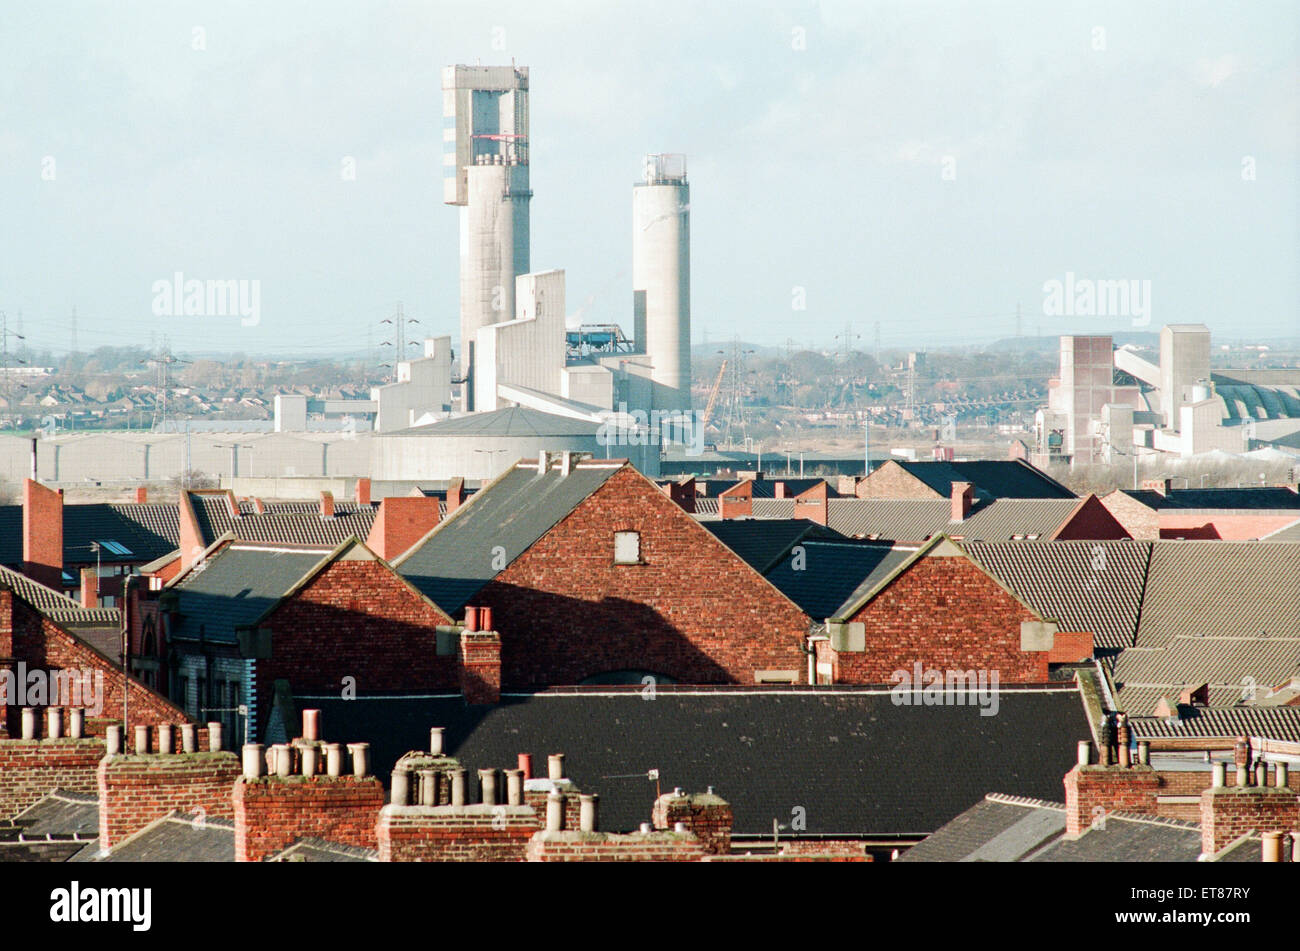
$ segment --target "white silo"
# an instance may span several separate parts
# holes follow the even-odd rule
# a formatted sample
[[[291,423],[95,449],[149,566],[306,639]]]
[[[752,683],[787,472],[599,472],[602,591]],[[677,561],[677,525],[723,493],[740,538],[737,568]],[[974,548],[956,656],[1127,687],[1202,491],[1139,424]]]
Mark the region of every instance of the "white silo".
[[[655,409],[687,410],[691,408],[689,198],[685,156],[680,154],[646,155],[643,179],[633,189],[633,250],[634,332],[637,346],[651,359]]]

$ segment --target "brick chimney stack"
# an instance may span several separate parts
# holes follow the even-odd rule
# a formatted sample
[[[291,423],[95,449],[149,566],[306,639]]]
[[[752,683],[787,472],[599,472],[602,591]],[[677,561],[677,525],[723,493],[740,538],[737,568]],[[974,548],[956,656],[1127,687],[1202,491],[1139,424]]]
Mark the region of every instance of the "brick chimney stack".
[[[335,516],[334,498],[331,492],[323,490],[320,495],[320,514],[322,519],[333,519]]]
[[[449,515],[465,502],[465,495],[464,480],[461,476],[452,479],[449,483],[446,495],[447,514]]]
[[[362,477],[357,480],[355,491],[356,503],[361,506],[369,506],[372,504],[371,499],[371,481],[369,477]]]
[[[87,567],[81,570],[80,587],[80,602],[84,608],[90,609],[99,608],[98,579],[97,569]]]
[[[23,573],[34,580],[56,590],[62,590],[63,546],[63,491],[56,491],[29,479],[24,482],[23,493]]]
[[[148,488],[145,486],[138,486],[135,490],[135,503],[141,505],[147,504],[148,500]]]
[[[974,485],[969,482],[954,481],[951,486],[951,513],[950,522],[963,522],[969,515],[974,501]]]
[[[385,560],[391,561],[404,553],[418,542],[439,523],[439,500],[435,497],[421,496],[392,496],[382,499],[367,541],[367,546]]]

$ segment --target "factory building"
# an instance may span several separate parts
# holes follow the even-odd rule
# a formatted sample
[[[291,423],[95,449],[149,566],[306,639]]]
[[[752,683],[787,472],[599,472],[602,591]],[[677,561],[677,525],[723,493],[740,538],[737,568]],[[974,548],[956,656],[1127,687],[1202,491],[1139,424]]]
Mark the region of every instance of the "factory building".
[[[1033,464],[1040,466],[1063,461],[1075,465],[1113,463],[1166,453],[1188,458],[1212,452],[1237,454],[1271,446],[1300,448],[1300,371],[1233,369],[1211,369],[1211,334],[1203,324],[1171,324],[1161,329],[1157,362],[1150,361],[1135,347],[1114,348],[1111,336],[1061,336],[1059,376],[1049,381],[1049,405],[1036,413]]]

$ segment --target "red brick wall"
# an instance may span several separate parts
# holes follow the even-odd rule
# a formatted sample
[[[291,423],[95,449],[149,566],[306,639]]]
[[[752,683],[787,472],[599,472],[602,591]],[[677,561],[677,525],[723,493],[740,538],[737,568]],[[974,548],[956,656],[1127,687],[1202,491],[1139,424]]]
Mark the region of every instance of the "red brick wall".
[[[540,829],[537,813],[526,807],[492,806],[477,805],[458,809],[453,807],[383,807],[377,826],[379,859],[386,862],[523,862],[529,839]]]
[[[1136,766],[1126,769],[1096,765],[1084,767],[1075,765],[1065,777],[1066,807],[1066,835],[1078,835],[1091,826],[1098,816],[1115,811],[1149,815],[1157,815],[1156,797],[1167,793],[1162,790],[1160,776],[1149,767]]]
[[[272,632],[272,658],[257,661],[258,723],[264,726],[277,679],[287,679],[296,692],[340,693],[343,677],[353,677],[358,694],[407,690],[457,690],[460,682],[456,655],[438,656],[436,626],[450,624],[448,616],[425,600],[390,569],[378,561],[337,561],[324,568],[310,583],[266,620]]]
[[[732,809],[726,801],[716,796],[707,794],[687,795],[677,795],[671,793],[659,796],[655,801],[652,812],[652,824],[656,830],[671,831],[679,821],[699,840],[704,852],[711,854],[725,854],[730,851],[731,834],[734,822]]]
[[[239,760],[232,752],[215,753],[130,755],[103,759],[97,769],[97,783],[100,800],[99,827],[100,849],[110,849],[154,821],[175,811],[193,813],[199,810],[208,818],[233,818],[232,787],[240,772]]]
[[[405,552],[436,526],[439,520],[439,499],[435,497],[389,497],[382,500],[367,542],[368,547],[390,562]]]
[[[1249,787],[1237,788],[1222,787],[1205,789],[1201,800],[1202,852],[1216,852],[1245,833],[1291,832],[1300,828],[1300,799],[1293,790],[1262,787]]]
[[[918,660],[925,669],[998,671],[999,683],[1042,683],[1048,681],[1047,652],[1020,651],[1021,623],[1037,617],[966,557],[922,557],[849,620],[866,624],[866,651],[860,652],[835,651],[836,683],[890,683],[894,670],[911,671]]]
[[[96,769],[105,752],[104,743],[99,739],[21,740],[0,740],[0,820],[11,818],[57,789],[93,794],[98,789]]]
[[[97,717],[87,714],[85,728],[87,734],[102,736],[108,723],[121,722],[123,694],[127,693],[129,718],[132,724],[190,723],[183,711],[133,678],[124,682],[121,669],[87,644],[13,597],[11,592],[0,590],[0,625],[7,616],[12,618],[11,632],[14,661],[24,661],[30,668],[89,670],[103,672],[102,709]],[[17,732],[16,709],[10,706],[7,712],[10,733]]]
[[[533,835],[527,846],[525,860],[531,862],[691,862],[700,861],[706,853],[704,846],[695,835],[656,831],[647,835],[638,834],[620,835],[596,832],[564,832],[552,833],[543,831]]]
[[[461,689],[466,702],[470,704],[494,704],[499,701],[501,688],[501,636],[495,632],[472,632],[466,631],[461,633]]]
[[[59,591],[63,591],[61,576],[63,564],[63,551],[62,494],[26,478],[23,489],[23,573],[40,583]]]
[[[756,669],[805,670],[802,644],[809,620],[802,612],[638,472],[628,467],[617,473],[479,593],[474,602],[494,608],[494,626],[502,635],[503,684],[507,687],[572,684],[599,673],[626,669],[649,670],[689,683],[754,683]],[[640,531],[642,565],[613,564],[615,531]]]
[[[909,473],[895,461],[889,460],[879,466],[868,476],[857,483],[856,494],[858,498],[889,499],[939,499],[945,497]]]
[[[752,481],[746,481],[737,484],[721,493],[718,497],[718,508],[721,518],[752,517],[753,488]]]
[[[1193,539],[1254,540],[1293,523],[1300,518],[1300,512],[1294,512],[1284,515],[1180,515],[1173,512],[1163,513],[1158,515],[1159,537],[1170,539],[1182,538]]]
[[[1117,490],[1103,497],[1100,502],[1128,532],[1133,539],[1154,540],[1160,538],[1160,520],[1157,512],[1127,495],[1121,491]]]
[[[377,847],[376,827],[379,811],[384,806],[384,789],[376,777],[334,776],[263,777],[252,781],[242,777],[234,784],[233,811],[235,823],[235,859],[239,862],[259,862],[287,847],[300,837],[316,837],[342,844],[370,848]]]
[[[1131,538],[1130,534],[1110,510],[1095,495],[1089,495],[1066,522],[1052,536],[1052,540],[1114,540]]]

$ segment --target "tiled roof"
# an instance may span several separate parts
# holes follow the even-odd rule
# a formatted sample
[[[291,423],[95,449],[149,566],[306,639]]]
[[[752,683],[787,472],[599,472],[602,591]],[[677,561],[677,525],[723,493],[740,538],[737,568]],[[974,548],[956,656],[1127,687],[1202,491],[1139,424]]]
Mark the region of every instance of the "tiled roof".
[[[536,763],[549,753],[565,752],[567,773],[582,790],[600,793],[602,829],[625,832],[648,820],[656,788],[647,771],[659,770],[659,787],[702,791],[710,785],[732,805],[737,835],[771,835],[773,819],[788,823],[793,806],[806,807],[807,834],[926,834],[980,800],[988,790],[1009,783],[1033,796],[1058,795],[1078,741],[1091,736],[1078,689],[1001,689],[997,716],[982,716],[975,705],[900,706],[886,690],[841,688],[715,689],[660,687],[653,702],[643,700],[640,688],[510,695],[489,711],[466,706],[460,697],[386,698],[298,698],[299,705],[320,708],[332,732],[372,743],[373,770],[382,776],[405,751],[426,748],[429,726],[443,726],[446,749],[469,770],[515,764],[518,753],[532,752]]]
[[[264,502],[264,514],[258,514],[252,501],[239,503],[240,517],[232,519],[226,495],[191,491],[190,498],[205,544],[210,544],[228,531],[241,541],[259,541],[295,544],[336,546],[352,536],[364,541],[369,536],[377,511],[376,506],[362,506],[350,501],[335,501],[334,518],[322,518],[317,502]]]
[[[973,541],[1007,541],[1020,536],[1046,538],[1058,529],[1080,504],[1076,498],[1054,498],[1032,499],[1004,498],[978,503],[963,522],[951,522],[951,504],[949,500],[865,499],[844,498],[828,500],[828,526],[849,537],[869,537],[908,542],[919,542],[943,533]],[[759,515],[759,504],[755,502],[755,516]]]
[[[116,542],[131,552],[130,558],[114,557],[107,548],[101,553],[104,563],[126,561],[137,563],[150,561],[176,548],[179,540],[179,511],[175,503],[83,503],[63,505],[64,565],[87,565],[97,562],[91,542]],[[22,505],[0,506],[0,565],[20,566],[23,558]]]
[[[10,569],[0,567],[0,583],[10,588],[21,598],[33,607],[62,626],[75,628],[98,627],[120,628],[120,612],[114,608],[85,608],[77,601]]]
[[[1300,742],[1300,707],[1271,707],[1241,706],[1218,708],[1195,706],[1180,707],[1178,719],[1140,716],[1130,716],[1128,721],[1136,739],[1189,737],[1232,738],[1242,735],[1291,742]]]
[[[1232,702],[1239,702],[1253,687],[1262,692],[1300,673],[1300,635],[1287,637],[1276,635],[1246,637],[1179,635],[1163,648],[1133,648],[1126,650],[1115,660],[1112,675],[1118,690],[1116,700],[1123,709],[1139,714],[1151,712],[1152,707],[1146,706],[1148,689],[1157,688],[1163,697],[1175,697],[1184,688],[1207,684],[1232,695]],[[1135,688],[1144,690],[1141,696],[1132,692]]]
[[[1076,497],[1071,491],[1041,471],[1021,460],[929,461],[893,460],[901,467],[947,500],[951,495],[951,487],[954,482],[969,482],[974,484],[977,498],[1043,498],[1071,499]]]
[[[566,476],[554,469],[540,474],[535,468],[514,466],[481,490],[439,524],[423,543],[410,550],[394,565],[419,591],[449,614],[457,613],[478,591],[616,473],[623,464],[586,461],[576,465]]]
[[[258,620],[301,580],[328,557],[333,549],[318,547],[291,548],[236,542],[220,549],[207,559],[200,570],[192,569],[177,580],[171,589],[177,593],[178,620],[169,631],[172,638],[195,640],[200,638],[223,643],[235,643],[237,630]]]
[[[317,837],[305,837],[297,839],[292,845],[266,860],[274,862],[374,862],[379,860],[377,850],[331,842]]]
[[[1027,544],[1023,542],[973,543],[965,546],[972,557],[1044,617],[1055,619],[1065,631],[1092,631],[1098,648],[1120,648],[1132,645],[1137,627],[1152,543],[1126,540],[1098,542],[1070,541]]]
[[[1257,636],[1262,630],[1271,636],[1300,636],[1300,545],[1218,541],[1171,541],[1153,546],[1142,613],[1135,643],[1140,647],[1163,647],[1179,635]]]

